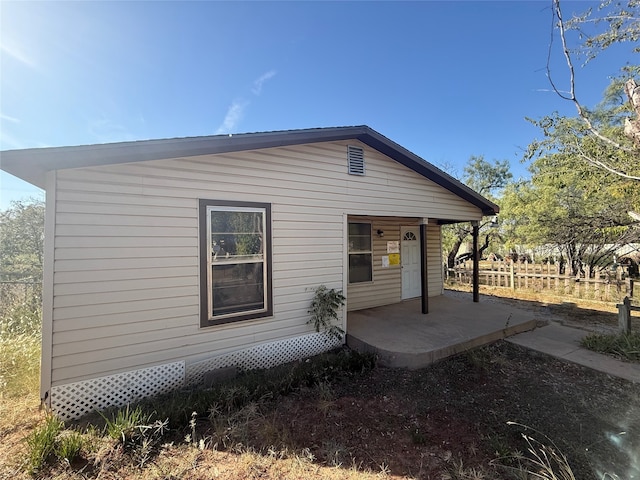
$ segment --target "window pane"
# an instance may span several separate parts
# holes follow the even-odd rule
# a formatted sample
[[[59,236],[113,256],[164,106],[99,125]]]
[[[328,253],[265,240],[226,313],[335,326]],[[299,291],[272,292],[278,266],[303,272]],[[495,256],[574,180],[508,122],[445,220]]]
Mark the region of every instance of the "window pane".
[[[371,225],[367,223],[349,223],[349,252],[371,252]]]
[[[370,235],[371,229],[371,225],[368,223],[349,223],[349,235]]]
[[[372,255],[370,254],[353,254],[349,255],[349,283],[367,282],[372,281]]]
[[[224,264],[212,266],[212,273],[213,285],[212,289],[213,299],[213,317],[233,313],[252,311],[264,309],[264,263],[243,263],[241,264]]]
[[[261,258],[264,252],[264,236],[263,232],[264,218],[264,212],[215,211],[211,211],[211,238],[212,256],[214,261],[246,259],[247,260]]]

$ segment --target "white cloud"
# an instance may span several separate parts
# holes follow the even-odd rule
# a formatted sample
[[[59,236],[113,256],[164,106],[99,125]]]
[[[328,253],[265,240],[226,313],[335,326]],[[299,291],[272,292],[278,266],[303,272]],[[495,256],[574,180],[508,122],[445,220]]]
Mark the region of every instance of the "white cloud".
[[[215,134],[223,134],[232,133],[237,130],[238,125],[242,119],[245,111],[251,102],[244,98],[240,98],[232,103],[228,109],[222,124],[216,130]],[[260,96],[264,83],[276,75],[276,70],[270,70],[262,75],[253,82],[252,93],[256,96]]]
[[[218,134],[232,133],[235,129],[242,118],[245,108],[248,106],[249,102],[242,100],[237,100],[232,103],[227,112],[222,124],[218,128],[215,133]]]
[[[7,115],[0,113],[0,120],[2,120],[10,122],[15,124],[20,123],[20,119]]]
[[[0,50],[5,53],[11,57],[28,66],[32,68],[36,68],[36,63],[30,58],[18,47],[13,46],[9,46],[5,43],[0,45]]]
[[[257,96],[261,95],[262,88],[264,83],[275,76],[277,72],[274,70],[270,70],[255,80],[253,84],[252,93]]]

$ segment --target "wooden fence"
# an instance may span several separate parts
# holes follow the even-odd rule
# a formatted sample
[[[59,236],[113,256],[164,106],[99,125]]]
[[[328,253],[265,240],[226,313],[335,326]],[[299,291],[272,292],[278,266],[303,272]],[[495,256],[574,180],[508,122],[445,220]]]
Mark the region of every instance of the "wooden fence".
[[[579,276],[561,273],[556,265],[550,263],[538,264],[525,262],[493,261],[481,261],[479,271],[479,281],[480,285],[518,289],[528,289],[557,295],[588,299],[607,301],[620,301],[626,296],[633,297],[634,283],[628,276],[625,267],[619,266],[614,270],[607,268],[591,271],[586,266],[584,273]],[[473,266],[470,260],[452,269],[447,269],[448,275],[448,280],[461,284],[472,284]]]

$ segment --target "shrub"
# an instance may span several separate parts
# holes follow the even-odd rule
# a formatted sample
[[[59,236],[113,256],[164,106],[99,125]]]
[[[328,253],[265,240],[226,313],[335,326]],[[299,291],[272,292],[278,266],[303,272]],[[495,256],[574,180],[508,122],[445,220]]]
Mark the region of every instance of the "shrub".
[[[316,332],[320,332],[321,329],[327,333],[330,337],[341,340],[345,333],[343,329],[334,323],[339,321],[338,310],[343,306],[346,299],[340,290],[330,289],[324,285],[321,285],[314,290],[314,295],[308,312],[310,315],[309,323],[313,324]]]
[[[640,333],[616,334],[594,334],[586,335],[581,342],[582,346],[593,351],[606,354],[621,359],[633,362],[640,362]]]

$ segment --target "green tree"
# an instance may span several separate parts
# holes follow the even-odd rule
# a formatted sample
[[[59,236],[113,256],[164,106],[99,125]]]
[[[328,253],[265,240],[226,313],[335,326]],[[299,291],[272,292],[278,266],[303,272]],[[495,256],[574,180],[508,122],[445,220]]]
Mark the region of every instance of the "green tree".
[[[13,201],[5,211],[0,212],[0,272],[2,280],[16,280],[31,279],[35,281],[42,281],[44,242],[44,217],[45,207],[43,201],[34,199]]]
[[[627,212],[639,206],[640,200],[636,182],[611,173],[605,174],[589,168],[576,156],[561,150],[536,159],[531,166],[531,180],[510,185],[504,192],[501,211],[502,227],[508,240],[505,247],[512,248],[516,245],[531,247],[548,247],[548,254],[559,254],[573,275],[578,275],[583,269],[583,265],[594,267],[610,264],[614,250],[622,245],[639,241],[639,230]],[[580,147],[588,150],[591,146],[589,138],[583,138]]]
[[[489,162],[485,160],[483,155],[470,157],[464,169],[463,182],[470,187],[490,200],[495,201],[512,178],[509,162],[505,160],[496,160]],[[447,253],[447,264],[449,268],[454,267],[456,257],[461,246],[472,233],[472,226],[467,222],[443,226],[443,245]],[[497,236],[499,232],[494,221],[490,220],[481,224],[480,233],[485,239],[479,249],[481,255],[489,246],[491,238]]]

